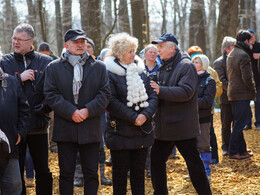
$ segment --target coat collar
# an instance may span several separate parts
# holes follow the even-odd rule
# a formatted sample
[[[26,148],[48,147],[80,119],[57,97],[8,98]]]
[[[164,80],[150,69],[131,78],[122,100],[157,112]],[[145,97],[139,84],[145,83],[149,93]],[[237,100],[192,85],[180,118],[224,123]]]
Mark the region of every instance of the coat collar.
[[[107,70],[115,74],[120,76],[124,76],[126,75],[126,71],[125,68],[124,68],[118,64],[117,65],[116,59],[117,58],[113,56],[109,56],[107,57],[106,57],[104,62],[106,66]],[[137,65],[138,69],[138,73],[140,74],[145,71],[145,66],[141,58],[136,55],[135,58],[135,64]]]

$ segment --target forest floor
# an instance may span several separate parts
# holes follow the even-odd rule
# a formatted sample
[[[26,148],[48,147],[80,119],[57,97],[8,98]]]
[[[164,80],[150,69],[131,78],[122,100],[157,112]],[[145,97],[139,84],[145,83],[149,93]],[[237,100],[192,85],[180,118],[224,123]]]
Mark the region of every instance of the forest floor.
[[[212,171],[211,179],[210,183],[213,194],[234,195],[242,194],[251,195],[260,194],[260,131],[255,129],[255,127],[251,130],[244,131],[244,135],[246,140],[247,146],[255,155],[250,160],[244,161],[232,161],[228,160],[228,157],[223,157],[221,147],[221,129],[220,114],[215,112],[214,117],[214,124],[215,132],[217,137],[219,157],[220,163],[216,165],[211,165]],[[168,183],[169,195],[190,194],[197,194],[190,181],[183,179],[188,173],[185,162],[182,157],[179,159],[169,159],[167,163]],[[59,173],[58,158],[56,153],[50,153],[49,160],[50,168],[54,178],[53,193],[55,195],[59,195],[59,181],[58,183]],[[112,195],[112,186],[100,186],[98,194],[101,195]],[[146,178],[145,183],[145,195],[153,195],[153,190],[151,180]],[[75,195],[83,194],[83,187],[74,187],[74,193]],[[106,171],[105,175],[112,180],[111,167],[106,167]],[[31,195],[35,194],[35,188],[28,188],[27,194]],[[127,195],[131,195],[130,184],[129,186],[130,181],[128,179],[128,191]],[[107,154],[110,152],[106,150]]]

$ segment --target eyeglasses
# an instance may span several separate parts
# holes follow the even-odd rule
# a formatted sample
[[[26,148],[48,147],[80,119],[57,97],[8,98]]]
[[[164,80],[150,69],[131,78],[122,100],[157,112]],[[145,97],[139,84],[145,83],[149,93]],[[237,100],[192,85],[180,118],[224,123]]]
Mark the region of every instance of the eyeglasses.
[[[25,42],[30,40],[32,39],[21,39],[13,37],[12,38],[13,43],[14,41],[21,42]]]

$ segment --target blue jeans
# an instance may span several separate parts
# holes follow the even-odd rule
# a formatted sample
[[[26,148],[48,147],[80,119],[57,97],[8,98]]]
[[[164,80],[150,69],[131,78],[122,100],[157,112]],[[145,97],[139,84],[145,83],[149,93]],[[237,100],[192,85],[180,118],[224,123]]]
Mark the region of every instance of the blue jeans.
[[[255,123],[254,123],[256,127],[259,126],[260,126],[260,86],[256,86],[256,101],[254,101],[255,109]],[[252,112],[250,109],[250,112],[248,116],[248,120],[246,124],[251,127],[252,125]]]
[[[249,100],[243,100],[241,101],[232,101],[231,103],[233,116],[234,118],[232,131],[230,139],[229,148],[229,154],[232,155],[239,154],[243,154],[245,151],[246,153],[246,144],[243,133],[243,129],[246,124],[248,120],[248,117],[250,113],[251,109]]]
[[[22,183],[20,173],[19,163],[18,159],[9,159],[4,171],[3,175],[0,181],[0,194],[5,195],[20,195],[22,191]]]
[[[27,147],[26,154],[26,160],[25,164],[26,172],[26,178],[34,178],[34,167],[33,163],[32,158],[28,149]]]
[[[256,94],[255,109],[255,126],[257,126],[255,127],[260,126],[260,86],[256,86]]]

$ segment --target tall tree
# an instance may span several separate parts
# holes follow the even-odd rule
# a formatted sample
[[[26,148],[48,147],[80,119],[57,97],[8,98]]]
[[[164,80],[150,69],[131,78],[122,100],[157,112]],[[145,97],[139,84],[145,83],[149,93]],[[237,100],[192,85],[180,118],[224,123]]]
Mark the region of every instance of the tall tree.
[[[113,0],[114,12],[114,19],[113,24],[109,31],[106,33],[102,42],[102,48],[106,47],[106,43],[108,36],[112,33],[116,26],[118,20],[118,16],[117,12],[118,12],[117,4],[117,0]]]
[[[3,34],[4,32],[4,37],[8,37],[8,39],[4,39],[3,49],[4,53],[8,53],[10,52],[12,47],[11,42],[11,36],[10,32],[12,32],[12,11],[11,2],[9,0],[5,0],[5,12],[4,17],[5,15],[4,29]]]
[[[144,7],[143,0],[138,1],[136,0],[131,0],[132,19],[133,36],[137,38],[139,42],[139,46],[137,52],[138,53],[144,48],[144,44],[143,27],[144,22],[143,19],[144,19],[143,14],[145,13],[144,11]]]
[[[167,0],[160,0],[162,12],[162,21],[161,34],[165,33],[167,31],[166,27],[167,23],[166,13],[167,15]]]
[[[238,26],[238,10],[239,0],[225,1],[227,0],[220,0],[219,7],[219,16],[218,21],[216,39],[216,55],[214,56],[220,56],[221,54],[221,44],[224,37],[225,36],[230,36],[235,37]]]
[[[46,11],[44,6],[43,5],[43,0],[38,0],[38,10],[39,14],[40,22],[41,31],[42,39],[44,42],[48,42],[47,37],[46,25],[45,16],[46,13],[44,12]]]
[[[120,0],[118,11],[118,26],[119,32],[126,32],[130,34],[130,24],[129,20],[128,7],[127,0]]]
[[[87,26],[87,1],[89,0],[80,0],[80,7],[81,23],[82,29],[86,32],[88,27]]]
[[[36,25],[37,17],[36,6],[33,0],[27,0],[28,16],[28,18],[29,24],[33,26],[34,30],[36,30]]]
[[[97,55],[100,53],[101,47],[101,5],[100,0],[96,1],[97,0],[88,0],[87,3],[87,11],[86,9],[87,15],[87,24],[86,22],[87,30],[86,30],[88,37],[89,37],[94,40],[95,46],[95,55]]]
[[[189,23],[189,44],[190,46],[195,45],[197,45],[202,48],[203,51],[206,52],[206,48],[205,29],[205,23],[204,4],[204,0],[192,0],[191,3],[191,7]]]
[[[145,23],[144,27],[145,41],[147,43],[145,44],[150,43],[150,32],[149,17],[150,19],[149,12],[149,4],[148,0],[145,0],[144,2],[145,10],[144,21]]]
[[[216,0],[210,0],[209,3],[209,10],[208,25],[208,35],[214,35],[216,31],[217,26],[216,17]],[[209,46],[209,50],[211,54],[212,55],[208,57],[211,58],[213,60],[216,58],[215,53],[215,49],[216,37],[214,36],[209,36],[209,40],[207,45]]]
[[[67,30],[72,28],[72,10],[71,12],[72,4],[72,0],[62,0],[62,6],[63,14],[62,18],[63,22],[63,31],[66,32]]]
[[[63,38],[62,40],[63,35],[62,28],[61,15],[61,11],[60,0],[55,0],[55,6],[56,22],[55,20],[56,28],[55,32],[56,34],[56,41],[58,54],[61,54],[63,47]]]

